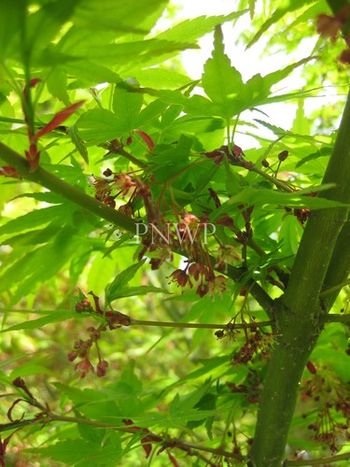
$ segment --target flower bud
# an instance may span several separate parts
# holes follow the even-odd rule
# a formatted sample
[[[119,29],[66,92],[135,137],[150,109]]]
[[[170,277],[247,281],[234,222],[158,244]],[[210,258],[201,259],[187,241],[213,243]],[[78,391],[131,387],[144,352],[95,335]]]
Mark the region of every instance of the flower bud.
[[[290,153],[286,150],[283,151],[278,154],[278,160],[282,162],[286,160],[289,154]]]

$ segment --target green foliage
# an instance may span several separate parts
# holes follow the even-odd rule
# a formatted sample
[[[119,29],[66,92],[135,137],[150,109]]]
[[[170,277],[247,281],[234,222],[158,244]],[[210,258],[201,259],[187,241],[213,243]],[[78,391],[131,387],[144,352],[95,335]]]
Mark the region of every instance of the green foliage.
[[[329,85],[335,93],[349,84],[346,64],[334,63],[345,46],[339,34],[336,42],[318,35],[315,26],[318,14],[332,14],[326,1],[235,1],[229,13],[178,21],[168,0],[17,0],[0,0],[0,210],[0,282],[1,342],[0,383],[2,395],[0,465],[89,466],[247,465],[270,356],[281,355],[301,337],[288,342],[289,331],[302,327],[293,310],[285,310],[281,304],[288,290],[301,240],[312,219],[334,212],[334,220],[320,229],[320,235],[335,230],[350,201],[330,195],[336,187],[332,180],[322,181],[329,160],[333,157],[342,97],[329,107],[321,100]],[[327,291],[309,291],[308,296],[319,300],[312,322],[314,334],[321,333],[318,342],[309,346],[308,364],[299,386],[300,396],[294,417],[276,430],[278,434],[290,426],[287,465],[292,465],[299,451],[317,458],[348,449],[349,396],[348,343],[349,294],[346,270],[331,312],[341,323],[325,323]],[[178,56],[184,49],[199,54],[199,39],[209,33],[213,43],[196,81],[187,76]],[[266,58],[282,50],[287,61],[271,60],[264,71],[257,54],[247,79],[243,65],[246,55],[236,52],[242,44],[251,50],[262,44]],[[343,253],[343,264],[349,256],[347,244],[339,247]],[[280,378],[277,387],[299,385]],[[294,111],[289,128],[282,116]],[[310,109],[311,96],[321,103]],[[275,398],[270,399],[268,408],[273,414]],[[314,253],[321,258],[328,244]],[[260,458],[258,467],[273,466]]]

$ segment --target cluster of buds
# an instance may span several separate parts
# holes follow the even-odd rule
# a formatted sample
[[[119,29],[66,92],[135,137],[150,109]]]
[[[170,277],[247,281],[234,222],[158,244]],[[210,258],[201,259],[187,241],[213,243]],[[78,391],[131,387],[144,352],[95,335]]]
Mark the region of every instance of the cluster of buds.
[[[19,173],[18,173],[16,169],[10,166],[2,166],[4,167],[0,167],[0,176],[10,177],[12,178],[16,178],[20,179],[21,177]]]
[[[241,261],[241,255],[237,251],[236,247],[232,245],[220,245],[217,251],[216,258],[215,269],[221,272],[225,272],[228,264],[233,264]]]
[[[104,177],[92,177],[91,182],[95,191],[95,198],[99,201],[115,209],[116,203],[115,199],[119,196],[126,197],[131,191],[131,199],[135,196],[138,186],[140,183],[136,181],[127,173],[119,173],[117,174],[113,173],[111,169],[106,169],[103,173]],[[130,199],[128,204],[130,204]]]
[[[283,150],[277,155],[279,163],[279,165],[287,159],[289,155],[289,151],[287,150]],[[263,159],[261,162],[262,166],[265,168],[269,168],[270,166],[270,164],[268,160],[267,159]]]
[[[226,290],[226,278],[223,276],[215,276],[214,272],[211,266],[196,262],[188,263],[184,270],[180,269],[176,269],[170,276],[171,281],[176,283],[182,288],[188,286],[191,288],[195,286],[197,295],[202,297],[209,293],[209,294],[213,295],[215,292],[222,293]]]
[[[259,395],[262,387],[262,381],[260,376],[258,372],[254,370],[250,369],[244,382],[244,383],[240,384],[230,383],[231,382],[226,383],[227,386],[232,393],[245,394],[246,400],[249,404],[254,403],[258,403],[259,399]]]
[[[260,358],[264,359],[268,358],[271,346],[273,342],[273,335],[270,333],[264,333],[256,327],[252,326],[248,332],[246,329],[245,338],[245,343],[234,354],[232,360],[234,364],[245,364],[252,361],[259,354]]]
[[[78,339],[74,344],[73,350],[68,353],[68,359],[71,363],[80,357],[80,361],[75,365],[75,369],[79,372],[81,378],[84,378],[89,372],[94,373],[95,369],[90,359],[91,348],[95,345],[97,350],[98,362],[96,366],[96,374],[99,378],[105,376],[108,366],[108,362],[101,358],[101,354],[98,345],[98,341],[101,336],[101,332],[103,329],[93,327],[89,327],[87,330],[89,333],[89,338],[86,340]]]
[[[139,259],[142,259],[146,252],[151,258],[151,266],[153,270],[157,269],[167,260],[172,258],[172,249],[185,251],[189,257],[200,257],[204,254],[201,235],[205,225],[205,220],[201,219],[189,212],[185,212],[180,215],[176,214],[177,222],[168,222],[154,205],[151,196],[145,192],[143,196],[147,217],[147,221],[150,228],[146,234],[142,236],[142,247],[139,253]],[[186,285],[193,286],[190,280],[186,281],[186,276],[178,272],[174,275],[174,280],[182,287]]]
[[[317,30],[322,36],[330,38],[334,43],[343,28],[348,22],[350,15],[350,5],[345,5],[333,16],[322,14],[318,15],[317,20]],[[343,50],[339,58],[340,62],[347,64],[350,64],[350,33],[345,38],[347,48]]]
[[[115,206],[115,197],[111,195],[112,191],[112,187],[109,180],[102,178],[93,177],[91,180],[95,191],[95,199],[96,199],[104,204],[114,208]]]
[[[350,404],[348,396],[349,384],[345,385],[336,379],[333,379],[331,384],[327,383],[324,377],[317,372],[310,372],[314,375],[304,381],[302,387],[302,401],[315,404],[318,410],[315,420],[306,427],[312,432],[312,438],[327,445],[332,452],[337,452],[338,448],[338,444],[342,444],[344,439],[350,441],[350,433],[349,429],[350,423]]]
[[[89,373],[95,373],[95,369],[90,359],[91,349],[95,347],[98,359],[96,367],[96,374],[99,378],[105,376],[108,366],[108,362],[101,357],[101,352],[98,343],[101,337],[101,334],[109,329],[112,330],[125,326],[129,326],[131,322],[129,317],[118,311],[114,311],[110,310],[106,311],[102,310],[98,296],[90,292],[94,301],[94,307],[86,297],[81,298],[76,304],[75,309],[78,313],[86,312],[99,315],[105,319],[105,323],[101,324],[98,328],[92,326],[87,329],[89,336],[87,340],[78,339],[74,344],[73,350],[67,354],[68,359],[71,363],[78,358],[81,360],[75,365],[75,369],[80,373],[80,377],[83,378]]]
[[[310,209],[306,208],[301,208],[297,209],[294,209],[293,211],[294,215],[303,226],[310,216],[311,212]]]
[[[129,174],[125,173],[115,174],[113,181],[117,188],[120,190],[120,195],[125,196],[129,194],[131,190],[135,190],[137,187],[137,183]]]
[[[220,165],[224,159],[228,159],[231,163],[235,164],[239,161],[242,161],[244,157],[244,153],[241,147],[234,145],[230,148],[226,145],[224,145],[219,148],[209,152],[204,152],[205,156],[213,160],[214,160],[215,164]]]

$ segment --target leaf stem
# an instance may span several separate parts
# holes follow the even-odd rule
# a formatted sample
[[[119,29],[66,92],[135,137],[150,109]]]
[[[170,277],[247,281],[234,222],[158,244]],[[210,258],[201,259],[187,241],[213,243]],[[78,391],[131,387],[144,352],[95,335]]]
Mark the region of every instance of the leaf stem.
[[[148,326],[161,327],[180,328],[197,329],[220,329],[233,330],[246,329],[252,327],[260,327],[269,326],[274,322],[269,321],[246,323],[237,323],[235,324],[231,323],[225,324],[203,323],[191,323],[171,322],[157,321],[143,320],[131,319],[130,325]]]
[[[333,322],[340,323],[346,325],[350,325],[350,314],[345,315],[335,314],[328,314],[328,315],[324,317],[324,322],[327,323],[335,323]]]
[[[323,466],[327,464],[343,461],[350,459],[350,452],[342,454],[333,456],[331,456],[317,459],[301,460],[292,460],[288,461],[288,460],[284,462],[283,467],[294,466],[307,466],[316,465]]]
[[[221,448],[214,448],[188,443],[180,439],[172,438],[163,438],[149,431],[148,429],[134,426],[116,426],[112,424],[80,417],[63,416],[49,412],[43,417],[37,417],[32,419],[17,421],[5,424],[0,424],[0,432],[2,432],[22,428],[29,425],[42,424],[53,422],[74,423],[76,424],[87,425],[99,428],[113,429],[120,432],[134,434],[139,434],[142,436],[154,437],[160,441],[154,441],[162,444],[165,448],[177,448],[186,452],[190,455],[196,456],[198,454],[192,451],[201,451],[210,453],[225,458],[237,458],[234,454]]]

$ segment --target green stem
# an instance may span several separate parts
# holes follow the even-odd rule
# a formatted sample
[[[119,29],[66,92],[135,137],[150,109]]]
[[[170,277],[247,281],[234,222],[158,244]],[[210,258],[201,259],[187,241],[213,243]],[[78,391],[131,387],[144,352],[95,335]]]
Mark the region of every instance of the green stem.
[[[338,238],[323,286],[323,290],[321,294],[322,302],[325,311],[330,310],[342,287],[349,284],[348,277],[350,273],[350,221],[348,220],[345,224]]]
[[[350,459],[350,452],[342,454],[333,456],[331,456],[317,459],[303,460],[292,460],[288,461],[288,460],[284,462],[283,467],[292,466],[309,466],[313,465],[324,466],[333,463],[348,460]]]
[[[130,325],[161,327],[179,328],[181,329],[185,328],[192,329],[214,329],[233,330],[246,329],[252,327],[258,327],[271,326],[273,322],[269,321],[258,322],[230,324],[198,323],[192,323],[170,322],[156,321],[131,319]]]
[[[79,189],[63,181],[39,166],[35,172],[30,172],[29,167],[25,159],[8,147],[0,143],[0,158],[17,170],[20,175],[24,178],[40,185],[52,191],[61,195],[71,201],[92,212],[102,218],[128,231],[135,233],[135,221],[117,211],[106,206],[89,196]]]
[[[343,288],[348,285],[350,285],[350,280],[347,280],[343,282],[332,287],[327,288],[320,293],[320,296],[323,300],[325,297],[329,297],[331,295],[335,294],[335,292],[338,292]]]
[[[236,456],[232,453],[220,448],[214,448],[188,443],[180,439],[163,438],[150,432],[146,429],[138,428],[130,426],[117,426],[113,424],[85,418],[81,417],[74,417],[57,415],[51,412],[46,412],[45,417],[41,417],[4,424],[0,424],[0,432],[23,428],[29,425],[44,424],[54,422],[72,423],[76,424],[92,426],[98,428],[113,429],[118,432],[134,434],[138,434],[146,436],[153,436],[160,441],[155,442],[158,442],[169,448],[177,448],[186,452],[190,455],[197,455],[196,451],[201,451],[210,453],[216,456],[227,458],[235,458]]]
[[[251,465],[258,467],[280,467],[283,458],[286,442],[296,403],[298,392],[298,387],[305,365],[321,331],[322,325],[322,312],[319,297],[339,234],[348,217],[348,208],[314,210],[306,226],[296,257],[285,294],[279,301],[280,308],[276,310],[277,341],[269,363],[259,406],[257,425],[251,453]],[[333,183],[336,187],[327,191],[326,198],[346,203],[350,203],[350,186],[348,179],[350,172],[350,139],[348,135],[350,124],[350,95],[349,93],[331,157],[322,183]]]
[[[328,314],[328,315],[324,317],[324,322],[325,324],[334,322],[339,323],[350,326],[350,315],[330,314]]]

